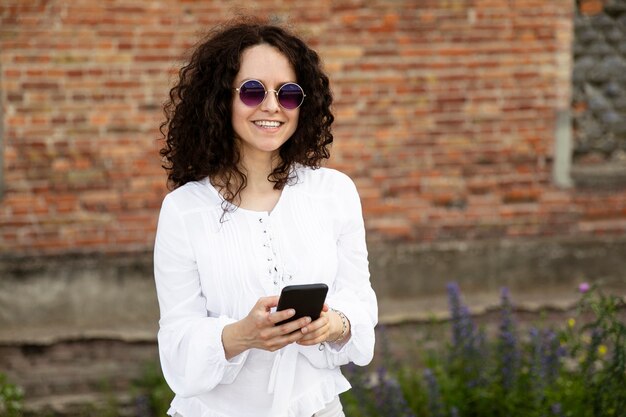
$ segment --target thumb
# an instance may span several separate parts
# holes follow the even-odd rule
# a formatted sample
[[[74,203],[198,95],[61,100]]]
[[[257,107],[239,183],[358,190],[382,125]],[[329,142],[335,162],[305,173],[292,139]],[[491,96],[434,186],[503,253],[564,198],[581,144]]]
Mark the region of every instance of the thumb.
[[[268,311],[272,308],[277,306],[279,298],[279,296],[275,295],[277,296],[273,296],[263,297],[258,300],[257,305],[261,306],[265,309],[264,310]]]

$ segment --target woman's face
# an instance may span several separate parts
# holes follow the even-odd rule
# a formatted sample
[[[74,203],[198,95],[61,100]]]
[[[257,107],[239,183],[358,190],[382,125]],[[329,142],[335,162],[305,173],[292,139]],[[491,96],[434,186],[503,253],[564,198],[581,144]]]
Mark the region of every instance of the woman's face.
[[[234,88],[239,88],[244,81],[252,79],[261,81],[268,91],[264,101],[255,107],[249,107],[241,101],[236,91],[232,105],[232,124],[240,150],[245,158],[275,156],[282,145],[290,138],[297,128],[299,113],[299,109],[288,110],[280,106],[274,93],[268,90],[277,90],[284,84],[290,82],[297,83],[295,72],[287,58],[278,49],[266,44],[259,44],[246,49],[242,54],[240,70],[234,81]]]

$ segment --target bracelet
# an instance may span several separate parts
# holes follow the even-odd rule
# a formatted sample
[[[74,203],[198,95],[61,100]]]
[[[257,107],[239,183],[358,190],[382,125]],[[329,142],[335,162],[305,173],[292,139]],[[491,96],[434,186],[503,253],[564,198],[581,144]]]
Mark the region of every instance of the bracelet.
[[[349,322],[347,318],[344,313],[338,310],[331,308],[331,310],[337,314],[338,314],[341,319],[342,323],[342,329],[341,333],[338,337],[338,338],[332,341],[328,341],[331,343],[338,343],[342,341],[345,337],[348,331],[348,324]]]

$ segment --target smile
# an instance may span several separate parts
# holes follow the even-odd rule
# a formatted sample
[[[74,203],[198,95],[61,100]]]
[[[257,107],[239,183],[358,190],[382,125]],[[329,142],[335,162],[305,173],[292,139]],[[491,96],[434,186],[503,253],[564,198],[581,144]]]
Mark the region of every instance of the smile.
[[[283,123],[278,121],[260,120],[258,121],[254,121],[254,124],[260,127],[265,128],[276,128],[280,127]]]

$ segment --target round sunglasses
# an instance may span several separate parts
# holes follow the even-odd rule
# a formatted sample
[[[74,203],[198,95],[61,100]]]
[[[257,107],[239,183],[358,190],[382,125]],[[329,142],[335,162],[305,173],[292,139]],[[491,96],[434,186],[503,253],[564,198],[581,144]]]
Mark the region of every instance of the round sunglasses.
[[[244,81],[241,86],[235,89],[239,94],[240,100],[246,105],[250,107],[255,107],[261,104],[265,99],[268,92],[274,93],[280,106],[285,109],[292,110],[297,109],[303,102],[306,95],[301,87],[295,83],[285,83],[277,90],[267,90],[261,81],[252,79]]]

